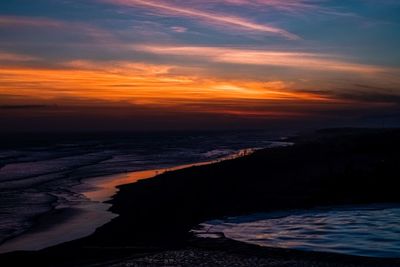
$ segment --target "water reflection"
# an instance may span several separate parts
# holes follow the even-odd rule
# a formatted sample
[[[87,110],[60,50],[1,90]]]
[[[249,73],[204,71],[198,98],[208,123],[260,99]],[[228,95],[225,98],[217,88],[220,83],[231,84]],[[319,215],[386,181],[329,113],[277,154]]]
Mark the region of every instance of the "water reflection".
[[[132,183],[136,182],[140,180],[151,178],[159,174],[169,171],[173,171],[188,168],[190,167],[207,165],[212,163],[240,157],[248,155],[253,153],[256,149],[250,148],[252,149],[243,149],[231,154],[231,155],[215,160],[206,161],[197,163],[186,164],[168,168],[155,169],[132,172],[115,175],[91,178],[84,180],[82,184],[77,187],[79,187],[78,191],[86,197],[92,201],[103,202],[109,200],[118,190],[118,186]]]
[[[118,186],[136,182],[140,180],[150,178],[167,171],[172,171],[186,168],[194,166],[200,166],[223,160],[232,159],[253,153],[257,149],[244,149],[225,157],[215,160],[175,166],[170,168],[153,169],[99,177],[83,179],[80,184],[73,187],[72,191],[80,194],[84,197],[77,198],[75,201],[70,200],[69,206],[60,205],[52,212],[37,221],[37,226],[33,227],[24,234],[10,240],[0,245],[0,253],[4,253],[19,250],[38,250],[87,236],[91,234],[99,227],[105,224],[117,216],[108,210],[112,205],[104,202],[108,200],[118,191]]]
[[[308,211],[296,211],[274,214],[260,214],[230,218],[226,220],[216,220],[207,222],[201,225],[201,230],[194,230],[198,235],[212,237],[213,233],[222,233],[228,238],[264,246],[288,248],[311,251],[319,251],[364,256],[396,258],[400,257],[400,206],[365,206],[363,207],[342,208]]]

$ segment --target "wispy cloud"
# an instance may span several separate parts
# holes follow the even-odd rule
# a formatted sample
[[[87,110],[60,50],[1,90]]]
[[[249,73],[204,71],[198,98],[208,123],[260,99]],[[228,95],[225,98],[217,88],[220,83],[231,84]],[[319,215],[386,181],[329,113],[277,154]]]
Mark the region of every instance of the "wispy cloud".
[[[294,40],[300,38],[299,36],[284,29],[274,26],[266,24],[258,23],[243,17],[235,16],[214,11],[196,9],[177,4],[173,2],[171,4],[164,1],[155,1],[133,0],[100,0],[102,1],[116,5],[132,7],[149,9],[160,14],[199,20],[204,24],[222,26],[239,29],[238,28],[246,31],[257,32],[274,35]]]
[[[226,0],[216,1],[210,0],[208,1],[211,5],[214,4],[232,5],[241,6],[247,8],[255,8],[258,10],[269,10],[278,11],[296,15],[313,13],[311,14],[321,14],[334,16],[359,17],[356,13],[340,10],[339,8],[327,7],[323,4],[329,1],[325,0],[284,0],[286,1],[278,0]]]
[[[140,51],[162,55],[170,55],[184,57],[193,57],[202,60],[206,60],[221,63],[225,63],[249,65],[256,65],[275,66],[302,69],[310,69],[324,71],[339,71],[346,72],[373,73],[382,72],[388,70],[382,67],[353,63],[331,55],[315,53],[286,51],[263,50],[236,48],[211,47],[197,46],[168,46],[146,45],[138,45],[133,48]]]
[[[227,5],[251,7],[260,8],[264,7],[276,9],[289,12],[296,12],[313,10],[320,9],[319,4],[324,1],[318,0],[284,0],[286,1],[278,0],[223,0],[219,1],[208,0],[204,1],[188,1],[191,2],[197,2],[197,3],[201,2],[205,2],[209,4],[222,4]]]
[[[65,27],[65,23],[55,20],[44,18],[36,17],[14,16],[0,16],[0,26],[21,26],[42,27]]]
[[[180,33],[184,33],[187,32],[187,28],[186,27],[178,26],[174,26],[169,28],[174,32]]]
[[[104,30],[98,27],[85,22],[80,22],[66,21],[47,18],[40,17],[18,16],[6,16],[0,15],[0,27],[15,28],[33,28],[50,29],[60,31],[66,31],[70,32],[83,34],[90,37],[94,39],[98,42],[115,42],[115,38],[113,34],[109,31]]]
[[[19,62],[23,62],[37,60],[37,58],[35,57],[30,56],[26,55],[17,54],[13,53],[3,52],[0,51],[0,62],[5,61]]]
[[[67,98],[99,100],[117,103],[122,102],[147,106],[157,106],[174,105],[178,106],[189,103],[198,103],[218,101],[234,101],[238,103],[244,101],[259,101],[257,100],[284,102],[299,101],[329,101],[324,96],[308,92],[300,92],[292,91],[289,84],[281,80],[261,82],[210,77],[202,77],[195,74],[179,74],[175,69],[180,67],[169,65],[156,65],[123,61],[115,61],[101,62],[79,60],[81,61],[64,62],[64,68],[52,69],[34,68],[0,68],[0,94],[13,94],[18,90],[18,94],[26,97],[34,95],[37,99],[54,99]]]

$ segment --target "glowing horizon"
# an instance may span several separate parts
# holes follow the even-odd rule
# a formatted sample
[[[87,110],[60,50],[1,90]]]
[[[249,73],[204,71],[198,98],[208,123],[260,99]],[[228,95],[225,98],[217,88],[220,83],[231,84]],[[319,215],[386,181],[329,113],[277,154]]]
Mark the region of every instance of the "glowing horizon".
[[[317,117],[323,114],[336,114],[348,111],[361,116],[370,116],[375,110],[380,114],[397,112],[400,96],[400,56],[396,49],[400,43],[400,22],[395,15],[400,5],[392,1],[383,1],[379,4],[368,1],[350,1],[345,4],[339,1],[295,0],[286,1],[264,0],[185,1],[99,0],[77,2],[49,1],[34,3],[19,0],[12,3],[0,3],[0,106],[5,108],[35,105],[55,105],[69,107],[115,106],[162,110],[268,119]]]

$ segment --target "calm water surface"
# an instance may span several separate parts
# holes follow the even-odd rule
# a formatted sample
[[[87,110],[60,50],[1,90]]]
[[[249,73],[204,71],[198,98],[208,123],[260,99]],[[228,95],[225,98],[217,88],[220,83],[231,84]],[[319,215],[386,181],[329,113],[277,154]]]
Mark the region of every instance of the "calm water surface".
[[[222,232],[226,237],[240,241],[264,246],[296,249],[300,250],[329,252],[362,256],[400,258],[400,206],[371,206],[339,208],[308,211],[295,211],[283,213],[267,214],[259,214],[230,218],[226,220],[216,220],[207,222],[201,225],[201,230],[194,230],[199,236],[213,237]]]

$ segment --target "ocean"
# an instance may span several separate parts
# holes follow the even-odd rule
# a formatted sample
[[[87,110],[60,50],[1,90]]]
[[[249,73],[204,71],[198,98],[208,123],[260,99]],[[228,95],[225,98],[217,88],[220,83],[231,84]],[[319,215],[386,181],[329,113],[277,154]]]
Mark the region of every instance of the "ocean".
[[[306,251],[313,251],[335,253],[350,255],[385,258],[400,258],[400,207],[398,203],[381,203],[379,204],[338,206],[311,209],[307,210],[294,210],[265,213],[250,214],[209,221],[202,224],[192,231],[200,237],[220,238],[222,232],[225,237],[235,240],[266,247],[285,248]]]
[[[234,154],[244,149],[256,149],[268,147],[277,142],[286,133],[271,133],[263,131],[231,131],[227,132],[168,132],[146,133],[114,133],[34,134],[10,134],[1,136],[0,147],[0,251],[10,243],[14,243],[2,252],[24,249],[38,249],[87,235],[115,216],[106,211],[110,206],[102,203],[105,199],[97,197],[92,187],[97,187],[97,184],[104,184],[104,180],[121,179],[121,175],[148,170],[166,169],[181,165],[217,160]],[[59,235],[60,231],[70,231],[71,235],[68,239],[51,242],[52,237]],[[61,228],[51,233],[36,234],[38,228],[46,227]],[[84,220],[92,221],[90,230],[82,231],[72,227],[85,229],[81,225]],[[41,245],[25,246],[29,243],[40,244],[37,238],[42,239]],[[30,236],[29,242],[21,237]],[[75,219],[66,220],[68,216]],[[59,211],[63,211],[61,216]]]

